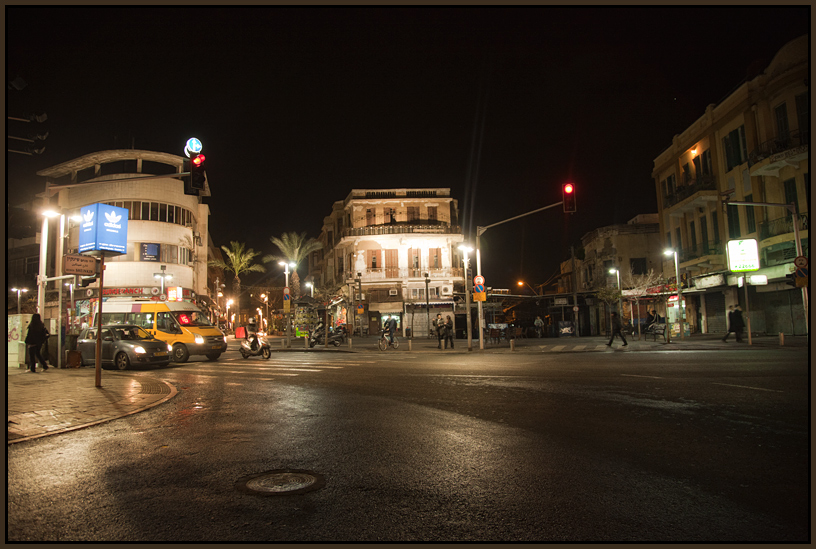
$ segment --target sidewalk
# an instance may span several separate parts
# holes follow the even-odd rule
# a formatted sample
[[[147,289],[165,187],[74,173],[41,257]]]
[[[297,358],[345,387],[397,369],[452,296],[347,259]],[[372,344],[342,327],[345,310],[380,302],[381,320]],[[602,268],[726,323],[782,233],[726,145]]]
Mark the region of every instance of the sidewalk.
[[[7,443],[11,444],[91,426],[139,412],[165,402],[177,394],[177,389],[168,383],[149,379],[139,378],[126,372],[102,370],[102,387],[95,387],[95,368],[58,369],[51,366],[45,373],[39,369],[34,375],[21,368],[7,368],[7,412],[8,416]]]
[[[137,413],[167,401],[177,395],[177,389],[168,383],[115,370],[102,370],[102,387],[95,387],[95,369],[91,367],[72,369],[49,368],[47,372],[28,373],[22,368],[8,367],[7,372],[7,410],[8,418],[7,443],[11,444],[78,429]],[[684,340],[677,339],[667,344],[662,340],[628,338],[628,347],[623,347],[617,338],[611,349],[605,345],[608,339],[602,336],[530,339],[524,338],[513,341],[513,351],[510,342],[486,343],[484,351],[480,351],[478,339],[472,341],[473,352],[494,355],[605,352],[732,350],[808,348],[807,336],[787,336],[782,348],[778,337],[761,336],[752,338],[753,345],[749,346],[746,338],[742,344],[732,339],[724,344],[718,334],[692,336]],[[290,348],[284,348],[285,338],[271,335],[268,339],[274,352],[345,353],[379,353],[377,336],[355,337],[350,345],[307,348],[303,339],[293,339]],[[469,354],[466,340],[456,340],[454,349],[438,350],[436,340],[419,338],[411,340],[400,338],[400,349],[388,349],[383,353],[435,354]],[[241,343],[228,335],[228,351],[237,353]]]

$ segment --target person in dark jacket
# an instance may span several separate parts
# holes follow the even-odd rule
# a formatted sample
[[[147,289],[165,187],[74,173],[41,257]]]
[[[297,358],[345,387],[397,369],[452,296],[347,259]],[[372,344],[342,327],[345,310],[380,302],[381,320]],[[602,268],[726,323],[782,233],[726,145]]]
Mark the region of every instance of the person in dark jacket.
[[[728,330],[726,334],[722,339],[723,342],[726,342],[731,332],[735,333],[737,342],[742,342],[742,331],[744,328],[744,321],[742,316],[742,312],[738,304],[735,308],[734,306],[729,306],[728,319]]]
[[[448,342],[450,342],[450,348],[454,350],[454,329],[453,322],[450,316],[448,315],[444,324],[444,332],[445,350],[448,346]]]
[[[622,325],[619,317],[616,312],[612,312],[611,315],[612,333],[609,341],[606,345],[611,347],[615,335],[619,336],[623,342],[623,346],[627,346],[628,344],[622,332]]]
[[[441,313],[438,313],[436,318],[433,322],[433,327],[437,337],[438,341],[438,349],[442,349],[442,342],[444,338],[444,322]]]
[[[48,366],[41,353],[41,348],[46,341],[49,334],[41,318],[40,314],[36,313],[32,315],[32,319],[28,327],[27,334],[25,340],[28,352],[30,369],[30,373],[35,373],[38,360],[43,366],[43,371],[47,370]]]

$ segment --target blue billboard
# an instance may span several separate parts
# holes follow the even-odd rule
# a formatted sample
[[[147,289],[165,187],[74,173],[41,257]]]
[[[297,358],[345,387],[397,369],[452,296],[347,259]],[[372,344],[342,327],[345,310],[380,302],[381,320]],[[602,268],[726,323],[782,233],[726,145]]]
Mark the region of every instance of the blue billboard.
[[[80,212],[82,219],[80,225],[79,244],[78,252],[101,251],[123,254],[127,252],[127,237],[128,213],[127,209],[104,204],[96,203],[81,208]]]

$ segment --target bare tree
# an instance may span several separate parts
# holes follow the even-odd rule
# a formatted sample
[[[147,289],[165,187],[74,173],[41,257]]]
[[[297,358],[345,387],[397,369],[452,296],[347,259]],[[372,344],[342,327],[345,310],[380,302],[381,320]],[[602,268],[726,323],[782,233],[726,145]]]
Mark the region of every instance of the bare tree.
[[[623,279],[625,284],[629,289],[629,295],[635,299],[635,303],[638,310],[638,321],[639,319],[639,300],[645,295],[649,288],[655,287],[659,284],[661,277],[655,273],[653,269],[644,274],[634,274],[633,270],[630,268],[629,272],[624,275]],[[640,322],[638,322],[638,339],[641,340],[641,331]],[[634,314],[632,314],[632,322],[634,325]]]
[[[597,287],[594,291],[597,298],[605,303],[607,311],[611,313],[612,305],[621,298],[621,292],[616,288],[606,286]],[[607,331],[609,327],[609,323],[607,323]]]

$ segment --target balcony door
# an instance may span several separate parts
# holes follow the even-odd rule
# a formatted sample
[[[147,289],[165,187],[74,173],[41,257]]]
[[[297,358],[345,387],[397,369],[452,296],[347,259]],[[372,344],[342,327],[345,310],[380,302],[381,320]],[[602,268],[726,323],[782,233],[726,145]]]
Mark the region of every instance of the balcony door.
[[[398,251],[395,249],[385,249],[385,274],[386,278],[396,278],[399,276],[398,261]]]

